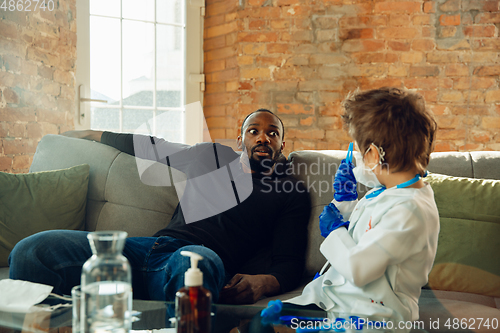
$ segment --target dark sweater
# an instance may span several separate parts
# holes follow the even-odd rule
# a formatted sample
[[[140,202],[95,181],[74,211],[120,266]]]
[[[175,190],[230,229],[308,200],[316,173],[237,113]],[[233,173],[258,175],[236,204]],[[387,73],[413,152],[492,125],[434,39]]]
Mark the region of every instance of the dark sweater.
[[[251,174],[252,191],[249,185],[250,175],[242,172],[238,154],[230,148],[219,144],[205,143],[190,146],[172,143],[160,139],[128,134],[117,134],[104,131],[101,142],[138,157],[154,160],[167,164],[185,173],[188,179],[185,197],[191,185],[192,194],[199,189],[188,183],[215,170],[223,172],[229,169],[229,176],[234,193],[230,192],[228,197],[236,203],[222,212],[187,223],[183,211],[182,207],[189,207],[181,202],[176,208],[171,220],[165,228],[157,232],[154,236],[168,236],[186,240],[196,244],[203,245],[215,251],[221,258],[229,274],[241,273],[241,267],[261,249],[267,247],[271,250],[271,264],[257,273],[274,275],[280,284],[283,293],[296,287],[302,276],[307,238],[307,226],[310,213],[310,198],[304,186],[286,173],[284,169],[269,176],[264,176],[255,173]],[[242,184],[248,185],[243,188]]]

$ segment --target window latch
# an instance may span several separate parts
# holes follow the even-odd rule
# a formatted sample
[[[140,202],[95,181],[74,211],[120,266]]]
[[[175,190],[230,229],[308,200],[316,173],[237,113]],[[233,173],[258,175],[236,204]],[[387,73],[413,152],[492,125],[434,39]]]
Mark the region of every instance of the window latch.
[[[80,84],[78,90],[78,94],[77,113],[78,123],[81,124],[86,114],[81,112],[81,103],[84,102],[98,102],[105,103],[109,102],[107,100],[97,99],[85,98],[81,96],[85,94],[85,88],[83,84]]]
[[[189,82],[192,83],[199,82],[200,84],[200,89],[201,91],[205,91],[205,75],[203,74],[189,74]]]

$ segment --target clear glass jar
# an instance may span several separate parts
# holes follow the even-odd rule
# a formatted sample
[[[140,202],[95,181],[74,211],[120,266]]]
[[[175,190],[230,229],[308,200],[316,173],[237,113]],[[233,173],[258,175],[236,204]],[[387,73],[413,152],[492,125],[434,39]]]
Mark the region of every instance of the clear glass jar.
[[[128,333],[131,329],[132,294],[131,279],[131,270],[128,260],[122,255],[127,233],[122,231],[100,231],[89,233],[88,237],[93,254],[83,266],[81,279],[82,301],[81,311],[82,323],[81,329],[82,333],[95,333],[99,332]]]

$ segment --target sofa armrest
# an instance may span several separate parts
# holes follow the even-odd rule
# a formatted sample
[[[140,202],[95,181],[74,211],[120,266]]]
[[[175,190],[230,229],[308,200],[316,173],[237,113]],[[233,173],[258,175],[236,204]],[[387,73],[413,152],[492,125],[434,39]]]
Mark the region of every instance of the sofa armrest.
[[[128,232],[130,236],[151,236],[169,223],[172,215],[179,201],[175,186],[151,186],[151,173],[168,176],[169,171],[176,174],[175,179],[181,179],[185,176],[176,170],[172,170],[164,164],[152,162],[140,178],[138,170],[136,158],[104,144],[87,140],[72,138],[59,135],[45,135],[39,143],[29,172],[46,171],[60,169],[82,164],[90,164],[89,186],[87,198],[86,223],[85,229],[89,231],[100,230],[123,230]]]

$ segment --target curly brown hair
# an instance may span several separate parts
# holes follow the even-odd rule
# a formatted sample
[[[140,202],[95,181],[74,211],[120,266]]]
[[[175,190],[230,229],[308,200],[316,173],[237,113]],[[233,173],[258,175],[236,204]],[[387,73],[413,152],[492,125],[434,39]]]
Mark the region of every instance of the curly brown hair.
[[[427,167],[434,144],[435,133],[437,129],[437,124],[432,113],[426,109],[424,98],[420,95],[405,89],[383,87],[383,88],[365,91],[357,91],[349,94],[343,103],[344,113],[342,117],[346,129],[357,143],[362,153],[373,143],[385,151],[385,166],[389,168],[391,172],[408,171],[415,167],[419,174],[423,175]]]

